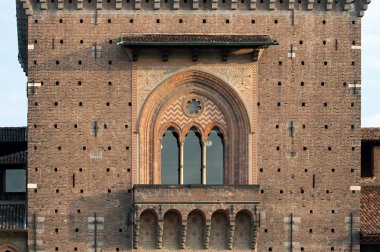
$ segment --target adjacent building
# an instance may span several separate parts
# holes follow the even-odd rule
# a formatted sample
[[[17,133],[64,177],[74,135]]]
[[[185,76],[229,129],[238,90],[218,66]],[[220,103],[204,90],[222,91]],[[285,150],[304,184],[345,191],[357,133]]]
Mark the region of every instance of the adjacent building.
[[[27,230],[26,183],[27,161],[27,131],[26,127],[0,127],[0,251],[11,252],[25,251],[27,244]]]

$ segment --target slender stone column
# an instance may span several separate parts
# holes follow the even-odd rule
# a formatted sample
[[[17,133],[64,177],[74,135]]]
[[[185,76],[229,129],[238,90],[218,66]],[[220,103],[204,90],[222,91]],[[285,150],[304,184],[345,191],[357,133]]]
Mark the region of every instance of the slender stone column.
[[[181,227],[180,240],[179,245],[181,249],[185,249],[186,247],[187,230],[187,225],[185,222],[184,225],[183,223]]]
[[[206,183],[206,159],[207,161],[206,156],[206,151],[207,143],[208,139],[202,139],[202,184],[205,185]]]
[[[179,140],[180,146],[180,159],[179,176],[179,184],[181,184],[181,186],[184,182],[184,145],[185,141],[183,138]]]

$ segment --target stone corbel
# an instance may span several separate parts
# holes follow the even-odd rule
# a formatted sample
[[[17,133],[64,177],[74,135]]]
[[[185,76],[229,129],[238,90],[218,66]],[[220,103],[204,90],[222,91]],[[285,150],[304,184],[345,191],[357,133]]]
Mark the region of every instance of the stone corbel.
[[[294,10],[294,8],[295,0],[289,0],[289,8],[288,6],[289,10]]]
[[[154,0],[154,10],[159,10],[160,8],[160,0]]]
[[[47,10],[47,4],[46,0],[40,0],[40,9],[43,10]]]
[[[344,10],[347,11],[350,9],[351,5],[351,4],[353,0],[346,0],[344,6]]]
[[[218,8],[218,0],[212,0],[212,10],[217,10]]]
[[[315,0],[308,0],[307,10],[310,10],[308,11],[313,10],[314,6],[314,4]]]
[[[257,6],[257,0],[251,0],[250,3],[250,9],[252,10],[256,10]]]
[[[237,0],[231,0],[231,10],[236,10],[237,8]]]
[[[122,0],[116,0],[116,1],[115,5],[116,3],[115,7],[117,11],[118,10],[122,9]]]
[[[64,8],[64,0],[58,0],[58,10],[63,10]]]
[[[269,10],[274,10],[275,8],[276,0],[270,0],[269,3]]]
[[[136,10],[140,10],[141,8],[141,0],[135,0],[135,8]]]
[[[178,0],[174,0],[173,3],[173,8],[174,10],[178,10],[179,9],[180,1]]]
[[[371,0],[363,0],[362,6],[361,6],[359,14],[360,17],[363,17],[365,12],[368,8],[368,6],[371,2]]]
[[[330,11],[331,9],[332,11],[333,0],[327,0],[326,5],[326,10]]]
[[[77,0],[77,8],[78,10],[82,10],[83,8],[83,0]]]
[[[101,10],[102,8],[102,4],[103,0],[97,0],[96,7],[97,10]]]
[[[193,3],[192,8],[195,10],[199,8],[199,4],[198,0],[193,0]]]

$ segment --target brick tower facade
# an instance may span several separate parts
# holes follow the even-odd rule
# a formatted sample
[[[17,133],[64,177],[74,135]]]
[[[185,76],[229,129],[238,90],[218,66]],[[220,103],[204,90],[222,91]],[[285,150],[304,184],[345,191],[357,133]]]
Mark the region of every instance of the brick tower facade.
[[[359,251],[360,167],[360,44],[361,18],[370,0],[159,0],[17,0],[20,61],[28,77],[28,245],[28,251],[98,251],[165,250],[304,251]],[[174,142],[172,151],[165,151],[170,141]]]

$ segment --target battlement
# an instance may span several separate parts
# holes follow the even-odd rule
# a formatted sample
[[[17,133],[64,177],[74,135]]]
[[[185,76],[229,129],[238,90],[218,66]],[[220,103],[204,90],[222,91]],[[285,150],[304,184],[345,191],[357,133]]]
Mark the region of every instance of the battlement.
[[[27,15],[31,15],[35,12],[46,11],[52,12],[61,11],[149,11],[167,11],[180,10],[201,12],[202,11],[216,11],[220,10],[227,11],[250,11],[254,12],[265,11],[291,11],[340,12],[347,12],[358,17],[362,17],[371,0],[52,0],[17,0],[25,8]]]

